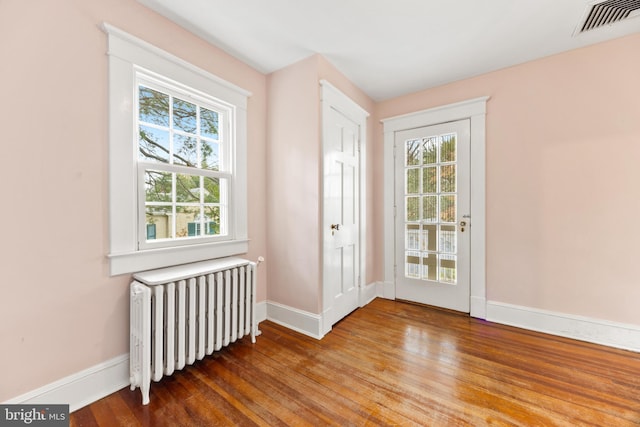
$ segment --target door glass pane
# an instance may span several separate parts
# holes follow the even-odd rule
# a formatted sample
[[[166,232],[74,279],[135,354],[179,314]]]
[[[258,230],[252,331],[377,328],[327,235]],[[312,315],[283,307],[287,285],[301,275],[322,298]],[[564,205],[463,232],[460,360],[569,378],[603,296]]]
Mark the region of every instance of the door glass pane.
[[[422,239],[422,243],[421,250],[426,251],[430,251],[434,252],[438,250],[437,247],[438,238],[437,237],[437,231],[438,225],[423,225]]]
[[[446,193],[452,193],[456,192],[456,164],[448,165],[441,166],[440,171],[440,182],[441,192]]]
[[[420,257],[420,252],[412,251],[406,251],[405,273],[406,277],[414,278],[419,280],[421,278]]]
[[[439,249],[441,253],[452,254],[456,254],[456,225],[440,225],[440,230]]]
[[[456,283],[456,271],[457,273],[456,264],[456,255],[442,254],[440,256],[440,281],[443,282],[454,284]]]
[[[457,163],[457,134],[434,135],[405,141],[405,238],[405,273],[408,278],[455,284],[457,271]]]
[[[419,168],[406,169],[406,190],[407,194],[416,194],[420,192],[420,175],[421,169]]]
[[[456,195],[445,195],[440,197],[440,216],[441,222],[446,222],[450,223],[455,222],[456,216]]]
[[[420,197],[406,197],[406,221],[410,221],[412,222],[419,221],[419,205]]]
[[[447,135],[443,135],[440,137],[441,141],[440,156],[440,162],[452,162],[456,161],[456,134],[449,134]]]
[[[423,162],[425,165],[434,164],[437,162],[437,158],[438,138],[436,137],[429,137],[427,138],[423,138]]]
[[[407,140],[406,143],[406,161],[405,166],[415,166],[420,164],[420,140]]]
[[[421,250],[421,244],[420,225],[416,224],[406,224],[405,236],[406,248],[408,250]]]
[[[422,279],[429,280],[437,280],[437,255],[433,253],[423,253],[422,260]]]
[[[425,196],[421,199],[423,199],[423,221],[431,223],[438,222],[438,217],[437,213],[438,211],[437,200],[437,196]]]
[[[422,169],[423,173],[423,193],[437,193],[437,167],[425,167]]]

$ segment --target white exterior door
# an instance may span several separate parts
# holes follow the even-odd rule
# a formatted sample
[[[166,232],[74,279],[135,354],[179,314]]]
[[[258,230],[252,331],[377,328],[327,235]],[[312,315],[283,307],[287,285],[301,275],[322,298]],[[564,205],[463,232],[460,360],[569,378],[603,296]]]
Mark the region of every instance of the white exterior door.
[[[357,108],[342,108],[342,105],[350,106],[351,101],[332,87],[323,86],[323,143],[324,159],[323,163],[324,177],[323,188],[324,192],[323,215],[323,333],[328,332],[334,324],[359,306],[359,297],[361,270],[361,254],[360,153],[361,138],[364,133],[365,113]]]
[[[395,233],[395,267],[396,298],[437,306],[469,313],[470,305],[470,163],[470,120],[459,121],[395,132],[395,204],[396,208]]]

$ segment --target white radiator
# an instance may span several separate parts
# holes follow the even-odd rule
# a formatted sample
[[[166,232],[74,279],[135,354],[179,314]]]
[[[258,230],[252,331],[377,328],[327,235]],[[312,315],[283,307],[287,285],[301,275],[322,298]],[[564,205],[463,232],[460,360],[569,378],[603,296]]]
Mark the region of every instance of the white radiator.
[[[159,381],[162,377],[193,363],[249,334],[254,344],[257,330],[255,310],[256,264],[240,258],[226,258],[221,260],[206,261],[134,274],[130,289],[130,375],[131,391],[140,386],[143,404],[149,404],[150,381]]]

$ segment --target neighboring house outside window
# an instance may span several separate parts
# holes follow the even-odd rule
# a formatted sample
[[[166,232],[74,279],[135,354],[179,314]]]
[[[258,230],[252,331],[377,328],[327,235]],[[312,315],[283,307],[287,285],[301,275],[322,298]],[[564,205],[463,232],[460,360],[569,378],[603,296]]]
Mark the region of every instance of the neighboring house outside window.
[[[122,31],[104,24],[109,40],[109,75],[110,89],[109,130],[110,262],[111,274],[119,274],[244,253],[248,251],[246,175],[246,108],[248,92]]]

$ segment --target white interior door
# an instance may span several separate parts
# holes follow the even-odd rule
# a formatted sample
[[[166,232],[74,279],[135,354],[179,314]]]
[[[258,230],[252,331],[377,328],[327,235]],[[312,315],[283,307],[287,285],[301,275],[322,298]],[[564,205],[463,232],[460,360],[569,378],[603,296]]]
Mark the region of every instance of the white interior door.
[[[359,178],[361,125],[358,120],[347,116],[348,112],[344,112],[330,105],[323,109],[324,184],[323,233],[323,277],[324,297],[323,318],[325,334],[338,321],[357,308],[359,304],[360,249],[360,189]]]
[[[470,120],[461,120],[454,122],[446,123],[397,132],[395,138],[395,192],[396,218],[395,231],[395,272],[396,298],[467,312],[470,306],[470,226]]]

